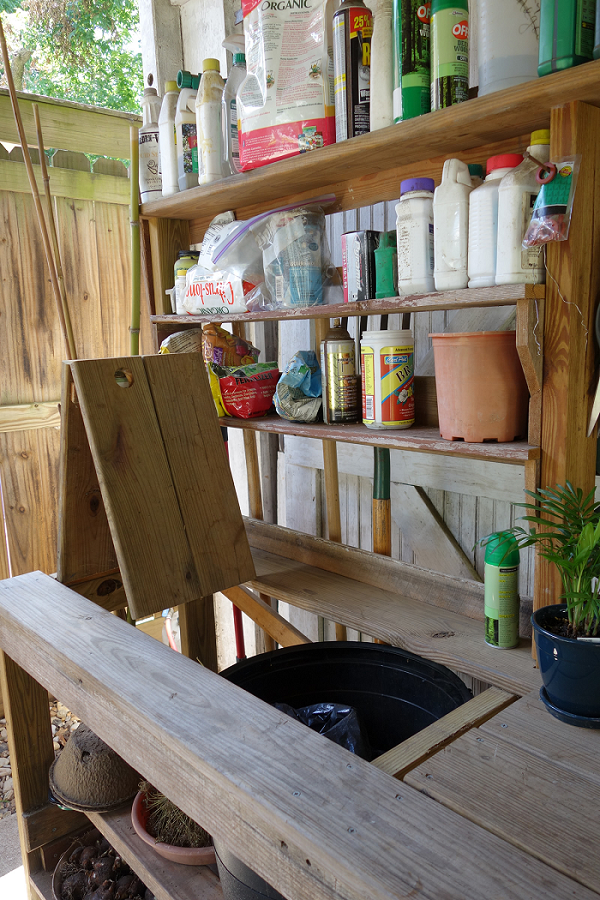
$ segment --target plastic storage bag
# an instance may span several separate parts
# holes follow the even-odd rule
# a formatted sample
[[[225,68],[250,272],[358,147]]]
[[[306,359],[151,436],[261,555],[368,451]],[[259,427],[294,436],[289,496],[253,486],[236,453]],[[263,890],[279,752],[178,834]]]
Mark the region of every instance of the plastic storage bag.
[[[322,405],[321,390],[321,377],[320,366],[314,351],[297,351],[288,363],[277,385],[274,400],[276,411],[281,417],[291,421],[311,422],[316,420]]]
[[[544,168],[538,170],[537,179],[542,185],[534,204],[531,219],[522,242],[523,249],[547,243],[564,241],[568,239],[574,197],[581,156],[575,155],[570,158],[550,163],[551,168],[550,172]]]
[[[274,707],[294,718],[313,730],[323,735],[332,741],[364,759],[370,760],[372,755],[367,734],[362,727],[357,710],[345,704],[323,702],[296,709],[285,703],[273,703]]]
[[[236,367],[223,367],[213,363],[208,365],[210,388],[219,417],[228,416],[246,419],[264,416],[273,406],[273,396],[280,373],[276,361]]]

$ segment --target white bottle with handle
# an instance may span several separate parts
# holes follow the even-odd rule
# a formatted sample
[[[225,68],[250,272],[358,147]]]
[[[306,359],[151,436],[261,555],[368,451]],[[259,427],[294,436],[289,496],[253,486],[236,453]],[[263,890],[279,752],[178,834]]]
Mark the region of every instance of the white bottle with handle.
[[[199,169],[200,162],[198,153],[195,105],[200,76],[192,74],[186,71],[179,71],[177,82],[180,89],[175,118],[176,128],[178,177],[179,190],[183,191],[198,185]]]
[[[467,288],[468,284],[467,264],[469,196],[473,188],[469,166],[460,160],[453,158],[445,161],[443,169],[441,184],[435,189],[433,203],[434,231],[434,274],[435,290],[440,291],[455,290]]]
[[[198,142],[198,152],[201,159],[201,171],[199,171],[198,183],[202,185],[221,179],[223,175],[222,124],[221,118],[224,82],[220,74],[220,62],[216,59],[208,58],[203,61],[203,70],[201,82],[198,91],[195,110]]]
[[[179,191],[177,163],[177,151],[175,118],[179,92],[176,81],[166,81],[165,90],[158,121],[159,132],[160,168],[162,180],[162,196],[169,196]]]
[[[233,57],[233,65],[226,82],[223,94],[222,122],[223,128],[224,170],[226,174],[237,174],[241,171],[239,157],[238,118],[237,111],[237,91],[246,77],[246,66],[244,53],[235,53]]]
[[[162,197],[161,179],[159,161],[159,133],[158,120],[160,113],[161,101],[155,88],[147,87],[144,91],[142,102],[143,124],[139,131],[139,179],[141,202],[145,203]]]

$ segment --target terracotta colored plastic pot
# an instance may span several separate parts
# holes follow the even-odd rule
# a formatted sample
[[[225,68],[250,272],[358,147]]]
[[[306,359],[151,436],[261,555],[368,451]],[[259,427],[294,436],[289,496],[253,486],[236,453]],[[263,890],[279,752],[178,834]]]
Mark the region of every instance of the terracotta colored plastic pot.
[[[157,842],[154,837],[149,834],[146,828],[148,813],[145,803],[145,794],[138,792],[133,802],[131,818],[133,827],[137,835],[148,845],[153,848],[158,855],[172,862],[187,865],[209,865],[215,863],[215,852],[213,846],[197,848],[178,847],[161,842]]]
[[[433,344],[440,434],[444,439],[471,442],[495,441],[504,442],[527,437],[528,390],[516,347],[516,331],[490,332],[430,334]]]

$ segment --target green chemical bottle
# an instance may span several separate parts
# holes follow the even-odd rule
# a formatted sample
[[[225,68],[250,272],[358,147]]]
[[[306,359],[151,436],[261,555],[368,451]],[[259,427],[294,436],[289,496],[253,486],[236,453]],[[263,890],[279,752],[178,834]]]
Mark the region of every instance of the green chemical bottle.
[[[516,539],[509,532],[498,532],[491,536],[486,546],[484,572],[485,642],[492,646],[507,649],[517,647],[519,639],[519,597],[518,588],[520,555]]]
[[[374,250],[375,262],[376,287],[375,298],[382,299],[397,296],[397,265],[396,232],[381,232],[379,246]]]
[[[596,12],[596,0],[542,0],[540,12],[540,33],[538,74],[542,76],[587,62],[593,58]]]
[[[469,61],[468,48],[469,20],[467,0],[432,0],[431,7],[431,110],[437,110],[468,100]]]
[[[417,0],[394,0],[393,7],[394,75],[393,106],[393,115],[395,123],[421,115],[430,111],[430,20],[431,2],[418,3]]]

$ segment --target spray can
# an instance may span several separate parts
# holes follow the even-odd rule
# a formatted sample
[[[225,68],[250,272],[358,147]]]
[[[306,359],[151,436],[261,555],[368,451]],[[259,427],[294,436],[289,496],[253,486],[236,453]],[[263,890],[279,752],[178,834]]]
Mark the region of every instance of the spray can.
[[[410,0],[394,0],[393,32],[394,42],[394,73],[393,114],[395,123],[421,115],[430,111],[431,106],[430,91],[430,24],[431,2],[426,2],[416,5]]]
[[[437,110],[468,100],[469,61],[468,50],[469,21],[467,0],[432,0],[431,7],[431,110]]]
[[[355,357],[355,345],[347,330],[341,324],[341,319],[335,318],[333,326],[327,333],[321,344],[320,353],[323,394],[323,419],[328,424],[357,421],[359,413],[358,381],[356,376]]]
[[[370,64],[372,27],[372,14],[361,0],[343,0],[333,19],[334,97],[335,101],[336,141],[339,142],[358,135],[368,133],[370,129]]]
[[[519,639],[519,598],[518,587],[520,555],[517,540],[508,532],[497,532],[491,536],[486,546],[484,572],[485,642],[492,646],[507,649],[517,647]]]

